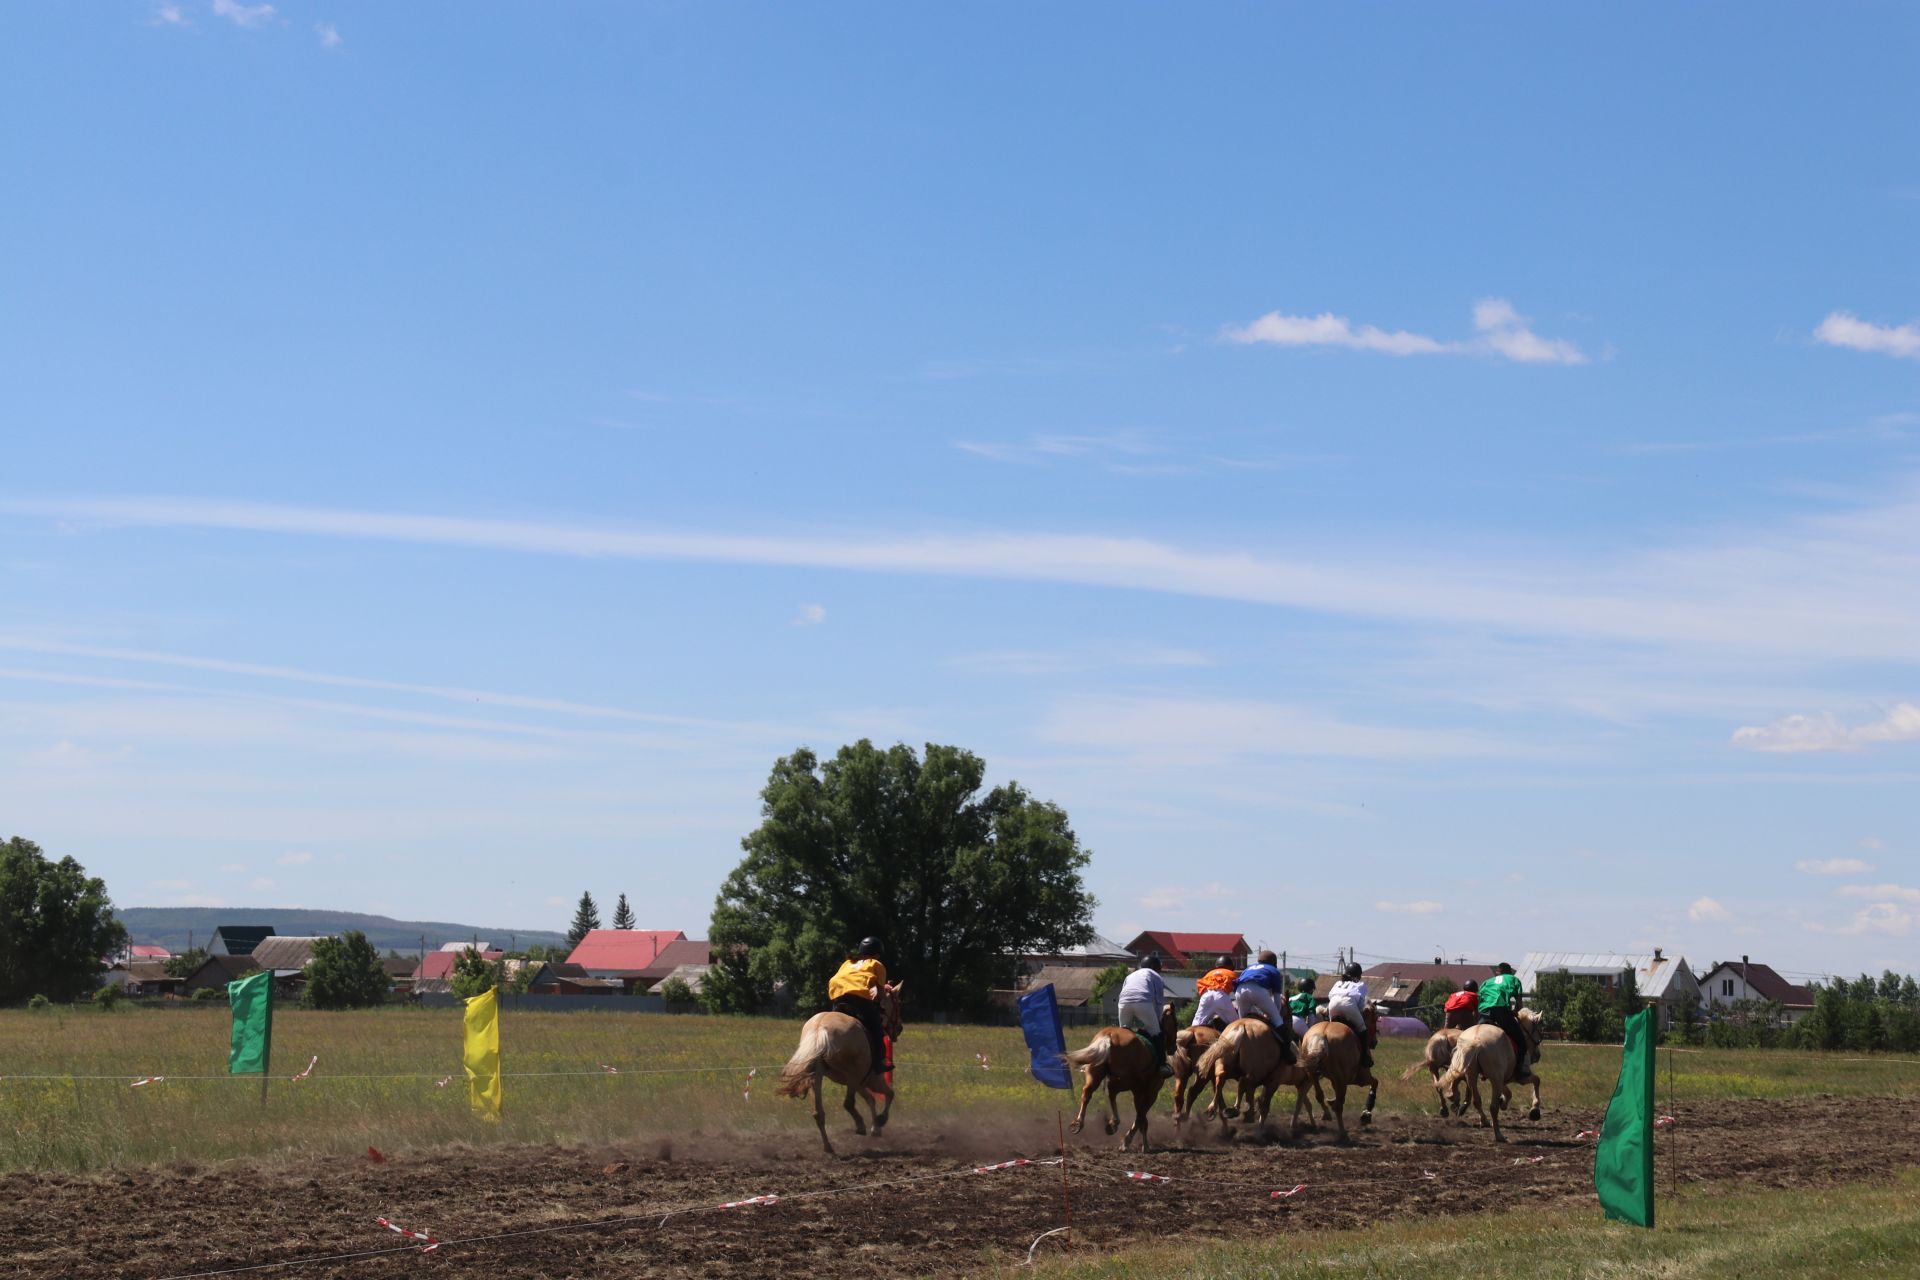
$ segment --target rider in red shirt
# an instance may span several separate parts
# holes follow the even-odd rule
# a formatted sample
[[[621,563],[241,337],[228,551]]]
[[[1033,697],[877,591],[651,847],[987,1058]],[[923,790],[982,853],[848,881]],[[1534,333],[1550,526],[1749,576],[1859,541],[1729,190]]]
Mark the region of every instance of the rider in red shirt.
[[[1449,1029],[1465,1029],[1475,1025],[1477,1018],[1478,996],[1478,982],[1469,979],[1462,990],[1448,997],[1445,1003],[1443,1027]]]

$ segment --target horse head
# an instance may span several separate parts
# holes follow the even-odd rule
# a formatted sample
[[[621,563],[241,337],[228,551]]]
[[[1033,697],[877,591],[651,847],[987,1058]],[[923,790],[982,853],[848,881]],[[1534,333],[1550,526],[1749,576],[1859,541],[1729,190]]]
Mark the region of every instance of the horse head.
[[[897,1041],[900,1037],[903,1025],[902,1018],[902,1001],[899,993],[904,986],[904,979],[900,982],[883,984],[879,990],[878,1001],[880,1005],[887,1036],[891,1040]]]
[[[1532,1061],[1538,1061],[1543,1032],[1543,1022],[1542,1015],[1534,1009],[1522,1008],[1515,1013],[1531,1049],[1530,1057]]]

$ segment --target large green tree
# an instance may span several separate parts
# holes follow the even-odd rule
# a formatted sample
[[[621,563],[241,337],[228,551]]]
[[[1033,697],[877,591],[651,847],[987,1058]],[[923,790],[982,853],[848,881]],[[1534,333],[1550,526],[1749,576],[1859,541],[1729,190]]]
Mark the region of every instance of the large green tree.
[[[577,907],[576,913],[567,935],[569,948],[577,947],[588,932],[601,928],[601,922],[597,906],[589,890],[583,891]]]
[[[69,1001],[90,993],[107,957],[126,945],[127,931],[115,918],[104,881],[86,875],[83,867],[69,856],[52,862],[34,842],[15,836],[0,845],[0,1005],[22,1002],[39,993],[54,1001]]]
[[[716,962],[702,996],[719,1010],[756,1009],[783,982],[804,1007],[822,1003],[827,979],[857,941],[870,934],[883,939],[889,972],[905,981],[908,1004],[916,1013],[979,1010],[993,985],[1011,983],[1018,954],[1090,941],[1093,900],[1079,877],[1089,859],[1059,806],[1034,799],[1012,781],[982,793],[985,761],[958,747],[927,744],[923,758],[902,743],[884,750],[863,739],[823,762],[805,747],[776,762],[761,796],[763,823],[742,841],[745,857],[725,881],[715,904],[710,933]]]
[[[316,1009],[348,1009],[377,1006],[385,1002],[391,983],[378,952],[360,930],[349,930],[339,937],[326,937],[315,940],[307,971],[305,1002]]]

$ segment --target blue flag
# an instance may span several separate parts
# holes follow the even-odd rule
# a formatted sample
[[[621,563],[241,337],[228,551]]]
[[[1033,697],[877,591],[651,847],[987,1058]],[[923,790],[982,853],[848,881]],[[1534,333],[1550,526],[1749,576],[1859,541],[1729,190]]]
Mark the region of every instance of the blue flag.
[[[1034,1078],[1052,1088],[1071,1088],[1071,1069],[1062,1059],[1065,1043],[1053,984],[1049,983],[1019,997],[1018,1003],[1023,1034],[1030,1051],[1030,1071]]]

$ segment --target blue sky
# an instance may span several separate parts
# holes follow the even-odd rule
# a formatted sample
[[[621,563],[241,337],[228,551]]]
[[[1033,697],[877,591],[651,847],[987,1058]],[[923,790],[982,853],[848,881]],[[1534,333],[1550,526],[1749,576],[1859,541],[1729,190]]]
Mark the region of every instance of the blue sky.
[[[1100,928],[1233,928],[1297,954],[1404,958],[1663,946],[1704,965],[1743,952],[1795,973],[1916,967],[1920,888],[1920,104],[1910,70],[1920,19],[1902,6],[1733,6],[1185,14],[1149,7],[473,7],[178,2],[22,8],[0,53],[0,150],[12,191],[0,219],[0,823],[104,874],[120,904],[302,905],[555,928],[582,888],[633,897],[644,925],[700,931],[774,755],[854,739],[958,742],[1069,812],[1090,849]]]

